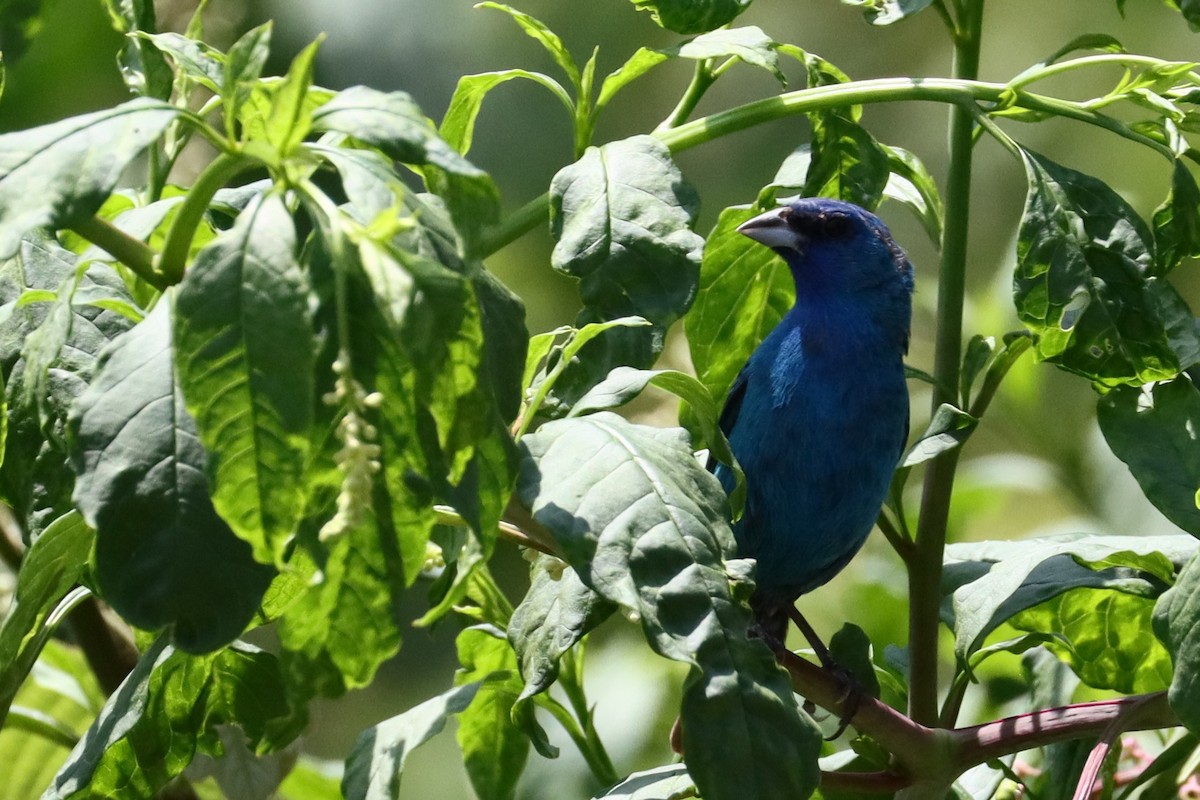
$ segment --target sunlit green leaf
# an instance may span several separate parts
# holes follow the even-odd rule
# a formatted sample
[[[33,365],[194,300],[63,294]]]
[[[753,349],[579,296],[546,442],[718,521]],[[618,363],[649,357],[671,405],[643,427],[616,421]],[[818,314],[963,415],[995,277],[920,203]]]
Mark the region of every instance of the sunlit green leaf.
[[[475,122],[483,101],[490,91],[501,84],[517,78],[533,81],[547,88],[571,110],[573,103],[561,85],[546,75],[521,69],[511,69],[502,71],[470,75],[460,78],[439,129],[439,135],[458,152],[465,155],[470,149],[473,139]]]
[[[526,34],[541,44],[546,51],[567,76],[571,84],[578,94],[582,81],[578,68],[561,39],[543,23],[530,15],[517,10],[505,4],[490,1],[479,3],[477,7],[494,9],[509,15],[522,29]]]
[[[312,416],[314,338],[309,320],[307,291],[296,256],[296,238],[292,221],[279,195],[269,194],[246,210],[231,229],[199,252],[176,295],[174,327],[180,386],[208,453],[213,504],[239,536],[250,543],[257,560],[282,565],[285,550],[295,533],[303,503],[302,480]]]
[[[463,667],[455,676],[456,685],[483,682],[471,703],[459,716],[457,738],[463,753],[464,763],[476,796],[482,800],[507,800],[512,797],[528,756],[530,741],[510,720],[512,709],[522,688],[520,678],[516,675],[517,659],[503,632],[489,626],[475,626],[460,633],[456,641],[459,660]],[[510,677],[487,681],[488,676],[505,672]]]
[[[918,13],[931,5],[934,0],[843,0],[845,4],[863,7],[866,17],[872,24],[881,26],[888,25],[906,18]]]

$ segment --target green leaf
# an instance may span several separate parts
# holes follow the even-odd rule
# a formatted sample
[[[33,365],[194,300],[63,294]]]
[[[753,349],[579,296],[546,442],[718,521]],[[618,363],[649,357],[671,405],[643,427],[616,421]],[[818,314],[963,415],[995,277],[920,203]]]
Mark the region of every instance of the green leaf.
[[[809,167],[802,193],[806,196],[820,196],[844,200],[871,210],[876,209],[881,201],[889,181],[891,165],[889,155],[877,141],[844,110],[813,112],[809,117],[813,129]]]
[[[169,101],[172,89],[172,73],[161,52],[136,34],[141,33],[154,34],[158,30],[153,0],[102,0],[115,30],[128,36],[118,56],[118,62],[125,84],[135,94],[164,101]],[[6,35],[2,41],[9,41]]]
[[[238,216],[233,228],[199,251],[175,297],[174,331],[180,386],[207,452],[213,504],[237,535],[249,543],[258,561],[280,565],[295,533],[303,503],[302,482],[312,418],[314,339],[309,317],[307,288],[296,256],[296,236],[291,218],[280,196],[272,192]]]
[[[911,467],[932,459],[944,452],[961,446],[973,432],[980,420],[949,404],[943,403],[937,409],[926,430],[909,449],[901,463],[901,467]]]
[[[1166,0],[1167,4],[1180,12],[1187,22],[1192,31],[1200,30],[1200,6],[1193,0]]]
[[[520,69],[511,69],[502,71],[463,76],[459,79],[439,129],[439,136],[458,152],[465,155],[471,147],[476,119],[485,97],[496,86],[518,78],[529,80],[543,86],[562,101],[569,112],[573,112],[573,103],[570,97],[559,83],[544,74]]]
[[[704,241],[689,228],[699,207],[696,192],[684,182],[666,147],[650,136],[637,136],[589,149],[578,162],[561,170],[551,182],[551,226],[556,242],[551,258],[553,268],[580,279],[583,304],[608,319],[637,314],[662,327],[670,324],[688,309],[696,290],[697,266]]]
[[[842,0],[844,4],[862,7],[867,20],[873,25],[882,26],[889,25],[918,13],[931,5],[934,0]]]
[[[1008,621],[1019,630],[1058,634],[1062,637],[1046,641],[1045,646],[1070,665],[1084,683],[1096,689],[1120,691],[1127,694],[1160,691],[1170,685],[1172,672],[1170,654],[1154,636],[1151,621],[1156,599],[1109,590],[1084,588],[1072,590],[1017,614]]]
[[[10,258],[19,250],[21,237],[31,229],[46,225],[61,228],[93,215],[116,185],[126,167],[144,150],[159,137],[180,112],[177,108],[155,100],[135,99],[106,110],[83,115],[36,128],[0,136],[0,259]]]
[[[6,800],[37,800],[52,780],[69,753],[96,717],[106,700],[85,658],[78,649],[51,638],[46,645],[16,697],[6,725],[0,731],[0,762],[8,765],[4,782]],[[17,715],[39,718],[54,731],[53,738],[21,727]]]
[[[409,95],[403,92],[385,93],[359,85],[340,92],[313,113],[314,130],[330,130],[342,132],[365,144],[379,148],[389,156],[406,164],[425,167],[425,177],[432,190],[445,199],[457,227],[469,240],[498,217],[499,193],[489,176],[460,155],[457,150],[438,136],[436,130]]]
[[[238,117],[241,106],[249,96],[254,83],[258,81],[269,56],[273,22],[268,21],[244,33],[230,48],[223,64],[221,79],[221,94],[226,105],[226,118],[231,121]]]
[[[684,432],[635,425],[604,411],[580,418],[550,422],[520,440],[525,455],[518,484],[519,498],[551,533],[585,584],[638,620],[651,647],[662,656],[689,665],[681,714],[686,762],[703,796],[714,798],[789,798],[811,794],[818,777],[816,762],[819,734],[800,714],[788,681],[761,643],[746,638],[750,612],[740,599],[748,595],[744,562],[731,560],[736,546],[724,515],[725,497],[719,483],[694,460]],[[751,775],[728,769],[729,762],[758,764]]]
[[[786,84],[786,79],[779,67],[778,61],[777,44],[757,26],[747,26],[738,28],[713,30],[675,47],[661,51],[666,55],[698,60],[714,58],[735,58],[749,65],[758,67],[768,71],[782,84]]]
[[[528,757],[530,739],[511,722],[511,714],[521,688],[521,681],[516,675],[516,657],[503,632],[490,626],[475,626],[462,631],[456,640],[459,661],[464,667],[455,674],[456,685],[480,683],[480,687],[470,704],[459,716],[457,738],[463,753],[465,767],[476,795],[481,800],[508,800],[512,798]],[[499,671],[511,676],[502,680],[486,680]]]
[[[531,16],[504,4],[493,2],[484,2],[477,4],[476,8],[489,8],[508,14],[528,36],[539,42],[546,51],[567,76],[570,83],[579,96],[582,83],[580,72],[569,52],[560,38],[543,23]]]
[[[316,54],[324,36],[307,46],[295,57],[282,81],[272,86],[270,110],[265,120],[264,131],[266,140],[284,157],[307,136],[314,123],[312,106],[309,95],[315,69]]]
[[[514,611],[507,629],[508,639],[519,660],[521,676],[525,684],[517,701],[522,702],[549,689],[558,676],[560,658],[616,610],[616,606],[585,585],[575,570],[548,556],[540,556],[533,567],[530,589]]]
[[[909,208],[923,225],[933,244],[937,247],[941,245],[944,216],[943,204],[935,181],[918,157],[914,154],[901,148],[880,145],[888,157],[890,173],[883,191],[883,197],[900,203]]]
[[[56,606],[84,575],[87,564],[86,556],[92,545],[93,533],[82,521],[78,513],[72,512],[54,522],[35,540],[23,559],[10,612],[0,628],[0,728],[17,693],[52,631],[47,626],[47,621]]]
[[[1099,425],[1113,453],[1127,465],[1148,499],[1174,524],[1200,538],[1200,509],[1196,505],[1200,489],[1200,454],[1197,447],[1197,438],[1200,434],[1200,393],[1187,376],[1181,376],[1172,381],[1147,385],[1141,388],[1119,387],[1100,399],[1097,411]]]
[[[139,38],[149,43],[164,55],[170,56],[177,70],[192,80],[216,94],[221,92],[226,59],[224,54],[208,45],[177,33],[153,33],[139,32]]]
[[[684,798],[695,792],[695,784],[688,774],[686,766],[682,764],[670,764],[630,774],[626,779],[597,796],[595,800],[606,798],[613,800],[662,800],[662,798]]]
[[[42,798],[46,800],[86,797],[148,798],[186,767],[197,753],[219,754],[217,726],[236,723],[246,734],[252,746],[279,748],[300,732],[296,724],[289,724],[282,740],[271,739],[270,727],[294,715],[284,694],[275,657],[241,642],[206,657],[188,656],[170,647],[161,638],[140,660],[132,673],[112,696],[86,736],[78,744]]]
[[[1167,647],[1174,662],[1174,675],[1168,693],[1169,703],[1184,725],[1192,732],[1200,731],[1200,686],[1195,679],[1200,663],[1200,571],[1200,554],[1190,559],[1179,575],[1175,585],[1160,598],[1154,612],[1154,626],[1157,636]]]
[[[455,687],[398,715],[365,730],[358,737],[346,762],[346,768],[342,783],[342,793],[346,800],[391,800],[399,795],[401,773],[409,753],[443,730],[448,718],[468,708],[482,684],[477,682]]]
[[[309,756],[301,755],[296,765],[280,785],[276,793],[281,800],[343,800],[340,785],[341,762],[323,762]]]
[[[483,368],[498,410],[504,423],[511,423],[519,413],[522,391],[525,385],[522,381],[523,369],[529,344],[529,335],[525,320],[525,307],[521,299],[480,264],[471,274],[474,291],[480,307],[485,350]]]
[[[77,477],[74,500],[87,523],[97,531],[96,577],[104,597],[122,616],[137,627],[152,630],[169,625],[180,647],[190,652],[206,652],[230,641],[242,632],[254,613],[274,571],[254,561],[248,544],[238,538],[212,507],[206,477],[206,457],[175,381],[170,302],[160,302],[142,323],[115,341],[101,355],[96,377],[78,399],[71,414],[72,462]]]
[[[860,627],[846,622],[829,640],[830,653],[834,658],[835,662],[850,671],[862,688],[868,695],[876,698],[880,697],[880,687],[872,660],[870,639]]]
[[[950,545],[947,549],[942,588],[947,597],[941,613],[956,633],[956,653],[964,661],[982,645],[987,635],[1016,614],[1074,589],[1108,589],[1147,598],[1157,597],[1173,567],[1190,558],[1195,548],[1194,540],[1185,535],[1132,537],[1072,535],[1014,542],[994,541]]]
[[[1153,218],[1153,231],[1155,246],[1155,275],[1164,275],[1177,266],[1185,259],[1200,256],[1200,188],[1181,158],[1174,162],[1172,188],[1163,204],[1156,209]]]
[[[764,210],[757,206],[733,206],[722,211],[704,249],[696,301],[683,321],[694,369],[714,397],[724,398],[751,353],[793,305],[795,293],[794,280],[782,258],[737,232],[737,226]]]
[[[1063,167],[1029,151],[1022,151],[1030,187],[1018,240],[1014,294],[1019,316],[1034,334],[1037,356],[1106,386],[1143,383],[1170,378],[1200,358],[1200,346],[1190,310],[1171,286],[1150,275],[1153,247],[1149,229],[1123,199],[1101,181]]]
[[[631,0],[638,10],[650,11],[656,23],[662,27],[680,34],[692,34],[708,32],[730,23],[750,5],[751,0]]]

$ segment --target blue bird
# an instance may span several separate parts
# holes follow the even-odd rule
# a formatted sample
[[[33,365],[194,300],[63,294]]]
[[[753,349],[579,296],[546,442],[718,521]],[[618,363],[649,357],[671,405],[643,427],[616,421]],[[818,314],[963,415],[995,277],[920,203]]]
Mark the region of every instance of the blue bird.
[[[909,406],[903,362],[909,339],[913,274],[908,259],[878,217],[851,203],[821,198],[802,198],[746,221],[737,231],[779,253],[790,268],[796,287],[795,305],[750,356],[730,392],[719,421],[747,478],[747,497],[743,515],[733,527],[741,555],[757,559],[757,588],[751,601],[760,635],[774,648],[782,647],[789,617],[795,619],[811,640],[816,637],[794,610],[795,599],[832,579],[860,549],[875,522],[907,438]],[[716,465],[715,474],[729,492],[735,479],[728,466]]]

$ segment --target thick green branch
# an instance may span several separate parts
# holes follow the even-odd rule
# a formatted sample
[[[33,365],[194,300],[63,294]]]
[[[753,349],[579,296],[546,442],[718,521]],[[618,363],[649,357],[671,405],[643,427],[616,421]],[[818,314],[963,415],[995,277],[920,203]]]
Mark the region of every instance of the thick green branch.
[[[926,470],[915,542],[915,556],[909,560],[909,654],[910,662],[909,717],[923,725],[936,725],[938,718],[939,617],[941,573],[953,483],[961,448],[955,448],[934,459]],[[946,211],[938,285],[937,323],[933,374],[932,411],[957,400],[953,390],[959,383],[962,343],[962,319],[965,295],[974,121],[971,104],[956,104],[951,108],[949,127],[949,164],[945,205]],[[978,74],[983,8],[982,0],[964,5],[960,36],[956,39],[955,76],[972,82]]]
[[[75,232],[107,252],[145,281],[156,288],[163,289],[169,284],[154,268],[156,254],[148,245],[122,231],[106,220],[94,216],[75,224],[72,228]]]
[[[1106,129],[1122,137],[1156,150],[1169,159],[1174,157],[1168,147],[1114,119],[1075,102],[1024,92],[1006,96],[1007,84],[950,78],[885,78],[816,87],[769,97],[653,133],[673,152],[679,152],[745,129],[781,118],[830,108],[891,102],[925,101],[957,105],[968,103],[998,104],[1012,102],[1008,107],[1050,114]],[[484,235],[481,250],[483,257],[492,254],[545,221],[548,213],[548,195],[543,194],[527,203]]]
[[[162,251],[158,258],[158,271],[166,285],[175,284],[182,280],[188,254],[197,229],[209,207],[213,196],[240,172],[254,165],[254,161],[240,154],[225,153],[219,156],[202,171],[188,193],[167,234]]]

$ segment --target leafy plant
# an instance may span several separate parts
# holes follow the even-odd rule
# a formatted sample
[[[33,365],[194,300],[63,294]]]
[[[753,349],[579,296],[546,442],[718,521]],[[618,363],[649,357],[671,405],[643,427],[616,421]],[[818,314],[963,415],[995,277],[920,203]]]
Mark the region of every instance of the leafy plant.
[[[736,22],[749,0],[634,0],[662,26],[688,38],[664,50],[640,49],[612,74],[598,77],[596,54],[580,65],[553,31],[531,15],[488,1],[548,52],[560,76],[519,69],[463,77],[439,128],[403,93],[356,87],[333,93],[312,83],[318,41],[299,52],[284,76],[264,77],[272,25],[250,29],[224,53],[204,43],[199,12],[184,34],[157,32],[150,0],[105,3],[126,42],[119,61],[134,98],[116,107],[0,137],[0,360],[5,385],[0,490],[14,517],[0,554],[18,573],[13,605],[0,630],[0,712],[11,796],[217,796],[335,797],[339,786],[309,762],[286,763],[314,700],[368,685],[399,647],[406,624],[398,601],[422,574],[435,578],[424,625],[452,615],[466,622],[457,639],[461,668],[444,693],[362,732],[346,763],[339,791],[352,798],[396,796],[407,755],[456,717],[466,772],[480,798],[510,798],[531,754],[558,755],[543,725],[561,726],[608,797],[803,798],[899,793],[909,797],[1028,796],[1172,796],[1198,756],[1200,465],[1197,325],[1168,273],[1200,252],[1200,192],[1190,167],[1200,91],[1199,66],[1130,53],[1109,36],[1082,36],[1003,84],[977,80],[983,1],[855,2],[877,26],[927,11],[941,15],[957,57],[952,78],[852,80],[827,60]],[[754,564],[738,557],[728,520],[740,509],[693,455],[701,447],[732,460],[716,421],[721,401],[742,362],[790,304],[793,289],[781,262],[733,231],[738,223],[794,192],[909,206],[940,251],[933,370],[909,370],[932,394],[928,424],[899,467],[879,526],[908,573],[908,648],[874,651],[862,630],[847,625],[830,646],[874,693],[850,709],[838,678],[794,653],[775,658],[746,632]],[[991,400],[1026,350],[1095,386],[1103,437],[1181,534],[1155,537],[1097,535],[946,545],[952,489],[962,448],[992,421]],[[600,740],[582,678],[588,635],[619,612],[638,626],[652,652],[682,665],[681,763],[629,775]],[[962,333],[973,147],[983,136],[1000,142],[1029,183],[1015,254],[1014,301],[1025,331]],[[503,217],[496,183],[468,159],[480,107],[492,89],[516,79],[550,90],[570,114],[574,155],[541,196]],[[790,115],[806,115],[813,134],[748,205],[724,209],[706,238],[693,231],[699,198],[673,161],[674,153]],[[1173,165],[1168,196],[1147,222],[1106,183],[1028,149],[1010,129],[1055,118],[1099,128],[1152,150]],[[583,309],[574,325],[528,335],[522,305],[483,261],[538,225],[550,225],[553,268],[578,280]],[[860,124],[863,104],[919,101],[950,105],[949,167],[941,189],[915,154],[880,142]],[[654,132],[596,144],[597,121],[617,94],[667,60],[690,61],[694,77]],[[957,726],[980,675],[1002,654],[1025,654],[1019,715]],[[805,87],[692,119],[709,87],[739,66],[803,74]],[[649,427],[613,413],[651,385],[685,400],[684,428]],[[1105,95],[1075,100],[1034,90],[1046,78],[1116,66],[1122,76]],[[494,550],[516,544],[533,556],[529,591],[515,603],[491,577]],[[654,367],[669,327],[682,319],[697,376]],[[1168,745],[1120,771],[1122,733],[1160,730]],[[171,182],[182,151],[197,140],[218,152],[188,188]],[[857,735],[847,746],[823,742],[813,706],[852,716]],[[953,637],[953,675],[940,681],[939,641]],[[203,757],[216,757],[216,783],[191,786]],[[1040,748],[1041,770],[1016,770],[1011,756]],[[1079,682],[1105,698],[1067,706]],[[904,505],[916,470],[923,481],[917,510]],[[73,646],[56,637],[70,618]]]

